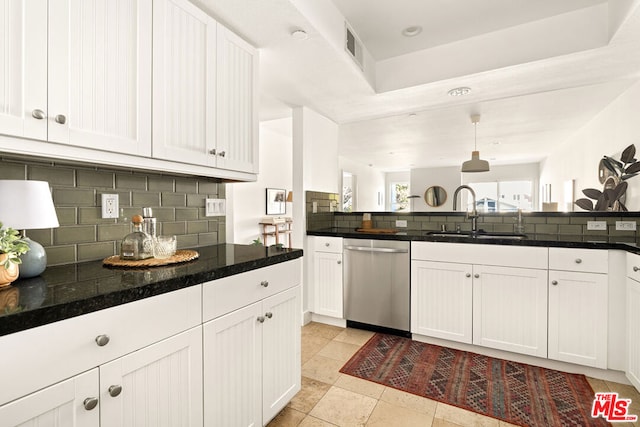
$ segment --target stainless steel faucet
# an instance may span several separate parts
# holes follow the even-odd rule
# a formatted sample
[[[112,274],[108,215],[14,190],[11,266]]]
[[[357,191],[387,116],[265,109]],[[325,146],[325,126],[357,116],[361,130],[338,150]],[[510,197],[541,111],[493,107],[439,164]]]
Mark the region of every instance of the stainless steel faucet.
[[[466,214],[467,219],[471,219],[472,231],[473,234],[476,234],[478,230],[477,225],[477,219],[479,216],[476,207],[476,195],[473,189],[467,185],[461,185],[454,191],[453,200],[453,210],[456,211],[457,207],[457,201],[458,193],[463,189],[467,189],[470,193],[472,197],[473,208],[472,208],[471,212],[467,211],[467,216]]]

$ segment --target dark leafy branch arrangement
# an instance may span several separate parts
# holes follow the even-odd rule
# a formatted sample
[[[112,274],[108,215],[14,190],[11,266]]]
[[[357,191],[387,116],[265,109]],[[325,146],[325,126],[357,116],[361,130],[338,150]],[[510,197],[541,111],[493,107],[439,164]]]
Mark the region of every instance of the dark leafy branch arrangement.
[[[626,181],[640,173],[640,163],[635,157],[636,149],[633,144],[624,149],[619,160],[610,157],[604,156],[601,163],[608,171],[611,176],[618,178],[614,181],[618,184],[613,188],[607,188],[605,180],[605,187],[602,191],[597,189],[590,188],[582,190],[583,194],[589,198],[580,198],[574,203],[583,209],[591,211],[601,211],[614,210],[629,211],[623,203],[628,184]],[[595,206],[591,199],[595,200]]]

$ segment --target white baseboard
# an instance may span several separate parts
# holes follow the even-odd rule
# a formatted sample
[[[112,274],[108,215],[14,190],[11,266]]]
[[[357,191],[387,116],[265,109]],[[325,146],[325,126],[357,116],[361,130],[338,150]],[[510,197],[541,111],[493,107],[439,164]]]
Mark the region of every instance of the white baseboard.
[[[346,320],[344,319],[327,316],[314,313],[310,313],[311,317],[311,321],[330,325],[339,327],[346,328]]]

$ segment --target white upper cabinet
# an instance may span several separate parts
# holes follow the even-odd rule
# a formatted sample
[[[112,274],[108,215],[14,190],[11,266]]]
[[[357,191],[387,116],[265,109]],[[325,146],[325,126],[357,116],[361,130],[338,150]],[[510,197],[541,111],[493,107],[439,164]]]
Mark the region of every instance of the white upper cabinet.
[[[0,62],[0,134],[44,140],[47,138],[47,59],[47,0],[0,0]]]
[[[151,0],[122,0],[114,3],[95,0],[49,0],[49,37],[48,41],[49,71],[48,79],[49,107],[48,121],[49,129],[49,141],[102,150],[148,156],[151,151]]]
[[[223,26],[218,23],[217,36],[217,142],[216,150],[217,157],[217,167],[234,170],[258,173],[258,119],[257,112],[258,72],[258,55],[256,50],[246,42]]]
[[[153,157],[207,166],[216,166],[216,65],[216,21],[186,0],[158,0],[154,2],[153,57]]]

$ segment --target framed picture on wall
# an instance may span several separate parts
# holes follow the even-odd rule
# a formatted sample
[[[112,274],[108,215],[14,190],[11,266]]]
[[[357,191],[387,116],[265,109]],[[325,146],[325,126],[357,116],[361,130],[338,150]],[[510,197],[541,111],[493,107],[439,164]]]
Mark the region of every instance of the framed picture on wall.
[[[266,188],[266,215],[276,215],[285,214],[286,190],[282,189]]]

